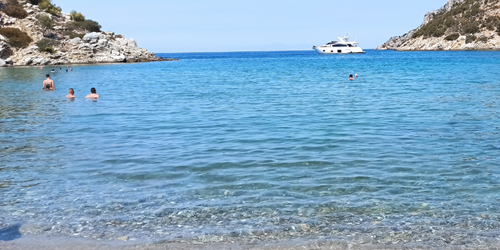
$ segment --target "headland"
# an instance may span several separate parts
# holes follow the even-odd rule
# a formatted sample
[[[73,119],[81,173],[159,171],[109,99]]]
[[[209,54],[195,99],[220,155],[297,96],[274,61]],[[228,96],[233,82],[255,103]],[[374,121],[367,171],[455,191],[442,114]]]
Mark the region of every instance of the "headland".
[[[101,30],[101,26],[98,22],[88,19],[81,13],[74,11],[67,13],[62,12],[61,8],[46,0],[0,0],[0,10],[2,14],[0,21],[0,67],[11,66],[27,66],[50,65],[110,63],[143,62],[170,60],[161,58],[146,49],[140,48],[135,40],[113,32],[105,32]]]
[[[377,47],[378,50],[419,51],[462,50],[500,50],[500,1],[496,0],[448,0],[448,3],[438,10],[429,12],[425,15],[424,20],[421,26],[401,36],[396,36],[391,38],[385,43]]]

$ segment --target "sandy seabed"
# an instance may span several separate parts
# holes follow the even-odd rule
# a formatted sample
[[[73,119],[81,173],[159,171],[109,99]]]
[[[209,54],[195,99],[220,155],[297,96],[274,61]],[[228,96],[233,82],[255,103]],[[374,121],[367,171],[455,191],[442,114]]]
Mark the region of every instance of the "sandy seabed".
[[[198,249],[205,250],[231,250],[235,249],[256,250],[294,250],[305,249],[312,250],[316,249],[349,250],[380,250],[384,249],[393,250],[413,250],[436,249],[450,250],[453,249],[471,249],[475,250],[492,249],[500,249],[500,244],[488,243],[484,244],[479,242],[469,245],[437,244],[433,246],[426,245],[414,242],[398,244],[366,244],[341,241],[337,242],[293,240],[260,242],[251,244],[234,242],[230,243],[199,244],[176,242],[168,242],[140,243],[132,241],[109,241],[62,237],[32,236],[29,235],[12,241],[0,241],[0,249],[5,250],[64,250],[68,249],[75,250],[145,250],[159,250],[163,249],[180,250]]]

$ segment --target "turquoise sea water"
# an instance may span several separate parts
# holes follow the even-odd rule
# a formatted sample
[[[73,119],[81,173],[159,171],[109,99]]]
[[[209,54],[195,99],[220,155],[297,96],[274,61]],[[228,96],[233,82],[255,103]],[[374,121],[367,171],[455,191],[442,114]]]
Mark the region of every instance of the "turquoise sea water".
[[[73,73],[58,69],[52,74],[58,90],[52,92],[42,92],[43,76],[53,68],[1,68],[0,74],[0,228],[20,222],[24,233],[110,239],[126,235],[133,239],[219,241],[227,239],[321,238],[334,239],[356,235],[370,242],[427,241],[470,242],[473,236],[493,240],[500,230],[500,79],[500,52],[413,52],[369,51],[364,55],[320,56],[311,51],[297,52],[196,53],[159,55],[180,58],[179,62],[75,66]],[[97,101],[84,100],[92,86],[102,97]],[[76,101],[65,99],[68,88],[75,88]],[[348,82],[348,75],[358,73],[360,78]],[[450,235],[466,235],[457,240]]]

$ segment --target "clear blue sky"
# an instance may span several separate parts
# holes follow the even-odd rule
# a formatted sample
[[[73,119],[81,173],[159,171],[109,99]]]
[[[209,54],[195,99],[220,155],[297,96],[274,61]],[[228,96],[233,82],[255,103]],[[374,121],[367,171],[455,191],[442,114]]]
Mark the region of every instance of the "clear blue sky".
[[[426,12],[437,9],[446,4],[447,0],[423,0],[417,1],[395,0],[369,0],[347,1],[325,0],[287,0],[165,0],[87,0],[83,1],[69,0],[53,0],[53,3],[61,7],[65,13],[76,9],[88,18],[99,22],[105,31],[111,31],[137,40],[139,46],[156,53],[169,52],[205,52],[228,51],[281,50],[304,50],[311,49],[313,45],[321,45],[348,33],[353,38],[358,34],[358,41],[364,49],[374,48],[393,36],[403,34],[420,25]]]

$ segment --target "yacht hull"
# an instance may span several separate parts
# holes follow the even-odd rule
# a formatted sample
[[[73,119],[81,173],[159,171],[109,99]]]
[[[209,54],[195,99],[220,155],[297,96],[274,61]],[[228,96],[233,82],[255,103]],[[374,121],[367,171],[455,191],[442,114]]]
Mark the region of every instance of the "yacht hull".
[[[364,51],[359,47],[340,47],[322,46],[317,46],[319,47],[314,46],[313,49],[319,54],[360,54],[367,53]]]

